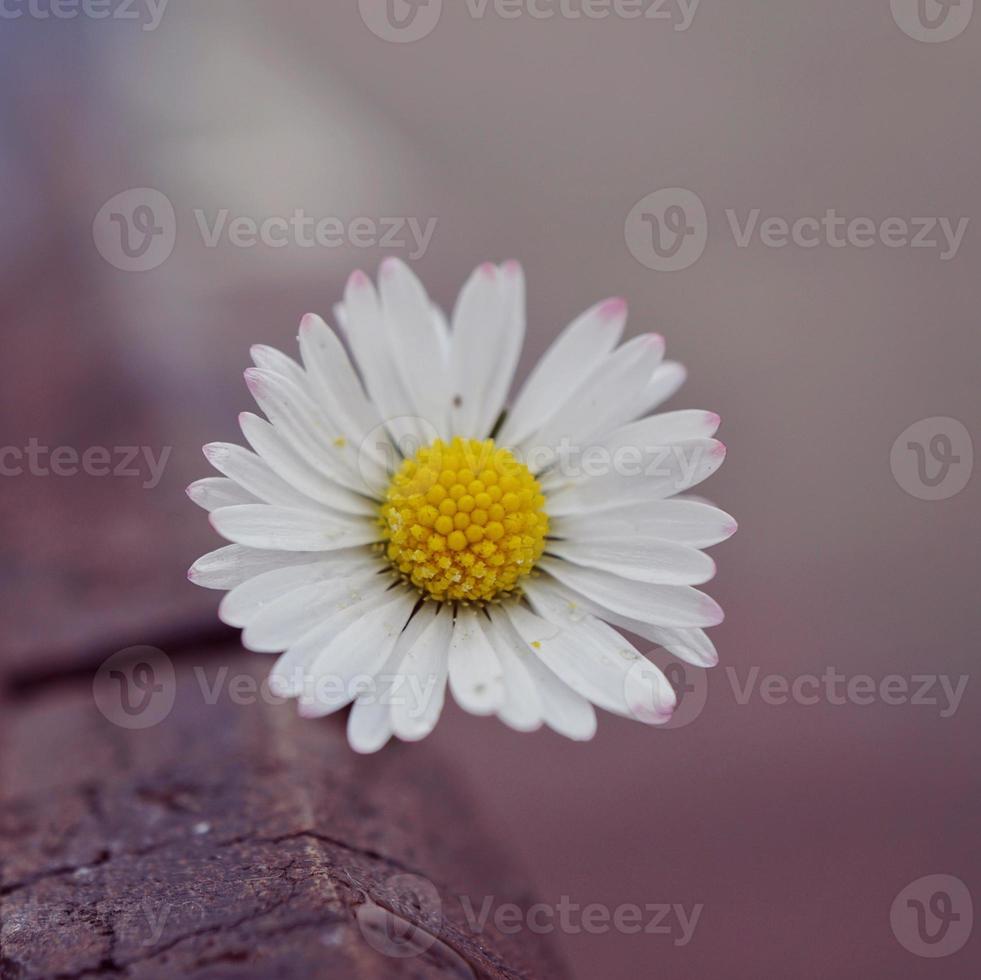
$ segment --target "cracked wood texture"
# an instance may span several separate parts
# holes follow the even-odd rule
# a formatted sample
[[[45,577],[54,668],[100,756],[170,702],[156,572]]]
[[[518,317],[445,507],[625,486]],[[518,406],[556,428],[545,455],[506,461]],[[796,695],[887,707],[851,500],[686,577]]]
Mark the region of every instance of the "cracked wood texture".
[[[295,325],[286,311],[246,301],[265,338],[211,324],[209,357],[176,358],[147,344],[146,320],[133,325],[65,255],[60,298],[45,289],[51,255],[34,268],[26,259],[17,282],[5,282],[0,315],[15,369],[0,393],[10,446],[126,446],[173,447],[161,480],[151,488],[139,477],[25,475],[4,479],[0,501],[4,595],[0,637],[0,978],[162,977],[405,978],[454,977],[560,978],[566,975],[543,936],[475,927],[465,913],[486,899],[529,905],[534,899],[506,857],[506,844],[487,836],[456,773],[425,744],[390,747],[375,757],[358,757],[347,748],[342,719],[298,720],[294,706],[243,694],[230,677],[264,678],[271,661],[244,653],[235,635],[215,625],[217,594],[191,588],[183,572],[196,555],[220,545],[182,491],[187,482],[206,473],[199,446],[210,439],[235,439],[234,414],[247,406],[240,377],[250,339],[284,343]],[[173,705],[159,723],[140,729],[117,725],[121,685],[97,670],[108,655],[137,643],[161,647],[175,670],[161,681]],[[228,321],[241,325],[241,311],[229,303]],[[270,335],[269,322],[284,324],[280,337]]]

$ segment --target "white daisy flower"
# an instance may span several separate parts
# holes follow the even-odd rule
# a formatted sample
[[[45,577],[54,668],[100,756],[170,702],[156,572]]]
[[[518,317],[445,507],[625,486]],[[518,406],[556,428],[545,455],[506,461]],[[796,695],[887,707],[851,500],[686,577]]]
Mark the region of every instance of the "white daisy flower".
[[[224,622],[243,629],[243,644],[250,650],[280,654],[269,678],[275,694],[297,698],[303,715],[324,716],[350,704],[348,739],[357,752],[378,751],[392,736],[417,741],[433,731],[448,688],[461,707],[526,732],[544,725],[572,739],[589,740],[597,729],[594,706],[656,725],[668,720],[677,701],[669,681],[619,631],[628,631],[697,666],[712,666],[718,657],[703,628],[722,622],[720,606],[694,586],[711,579],[716,566],[702,550],[731,536],[737,525],[726,513],[685,493],[719,468],[726,450],[715,438],[719,416],[702,410],[649,414],[682,385],[685,369],[663,359],[664,340],[649,333],[618,346],[626,322],[626,303],[611,299],[587,311],[561,333],[529,376],[509,411],[504,410],[525,334],[525,283],[519,264],[482,265],[464,285],[449,325],[413,273],[399,260],[383,262],[377,287],[362,273],[353,274],[335,314],[354,359],[323,320],[308,314],[298,330],[301,364],[273,348],[257,346],[245,380],[266,418],[244,412],[239,423],[252,451],[229,443],[205,446],[205,456],[223,476],[196,481],[187,491],[230,545],[202,557],[188,572],[193,583],[227,592],[218,611]]]

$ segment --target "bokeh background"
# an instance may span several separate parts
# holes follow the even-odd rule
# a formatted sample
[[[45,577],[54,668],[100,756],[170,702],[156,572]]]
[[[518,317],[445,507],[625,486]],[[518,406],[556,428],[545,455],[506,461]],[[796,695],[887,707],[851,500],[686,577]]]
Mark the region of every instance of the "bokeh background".
[[[624,295],[633,311],[627,334],[656,329],[691,375],[671,406],[718,410],[730,456],[703,491],[740,520],[740,534],[714,551],[720,572],[710,588],[729,615],[713,635],[723,659],[703,687],[679,674],[689,722],[663,732],[604,715],[595,741],[578,746],[545,732],[526,737],[451,709],[432,738],[546,903],[702,906],[689,942],[668,916],[669,933],[564,932],[554,939],[580,980],[646,977],[973,977],[981,966],[977,934],[951,956],[918,957],[913,927],[890,919],[894,897],[923,875],[953,875],[981,902],[979,751],[979,477],[968,478],[981,418],[981,140],[978,133],[981,13],[926,0],[926,13],[964,30],[944,41],[902,0],[643,2],[659,18],[571,17],[584,3],[541,3],[512,19],[472,1],[447,0],[428,34],[406,44],[376,34],[382,4],[171,0],[162,10],[137,2],[128,16],[41,18],[11,0],[0,23],[0,320],[4,330],[3,445],[173,447],[162,480],[4,476],[5,567],[4,657],[23,675],[78,667],[133,642],[166,646],[183,632],[212,627],[218,597],[185,583],[185,566],[218,542],[182,487],[206,472],[201,443],[237,439],[236,413],[251,407],[241,376],[253,342],[291,347],[303,312],[329,313],[351,271],[394,253],[410,261],[446,307],[474,264],[518,257],[529,278],[529,331],[523,373],[572,316],[606,295]],[[726,215],[820,219],[832,208],[847,218],[970,219],[959,248],[923,247],[739,244]],[[340,247],[206,245],[196,216],[290,217],[297,208],[313,218],[436,220],[429,246],[374,244],[348,233]],[[705,252],[686,269],[651,270],[628,246],[624,221],[640,199],[664,187],[697,194],[708,218]],[[133,188],[155,188],[173,204],[176,239],[167,259],[140,273],[127,270],[94,221],[106,201]],[[873,695],[768,704],[763,678],[821,675],[831,666],[846,678],[898,676],[933,704]],[[899,438],[914,422],[953,418],[916,430],[928,457],[936,434],[952,436],[951,495],[930,501]],[[963,693],[953,705],[940,678]]]

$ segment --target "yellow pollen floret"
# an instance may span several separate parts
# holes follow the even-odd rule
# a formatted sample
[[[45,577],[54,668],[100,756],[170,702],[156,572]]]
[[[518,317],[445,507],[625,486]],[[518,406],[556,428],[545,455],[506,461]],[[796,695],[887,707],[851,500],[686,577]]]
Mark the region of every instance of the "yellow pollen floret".
[[[438,439],[405,461],[394,475],[381,508],[380,521],[388,559],[401,574],[425,595],[440,601],[487,602],[515,590],[521,578],[530,572],[542,554],[549,528],[544,497],[532,473],[507,450],[496,446],[493,440],[468,440],[457,437],[448,443]]]

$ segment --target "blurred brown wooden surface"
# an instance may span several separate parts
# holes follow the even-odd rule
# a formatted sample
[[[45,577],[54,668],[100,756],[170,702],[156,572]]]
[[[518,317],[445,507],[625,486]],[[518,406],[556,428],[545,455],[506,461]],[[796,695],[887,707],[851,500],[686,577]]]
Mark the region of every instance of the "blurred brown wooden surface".
[[[0,976],[14,978],[103,976],[396,977],[562,977],[541,937],[500,935],[491,924],[475,930],[467,920],[462,895],[479,908],[484,897],[529,903],[530,897],[497,845],[491,845],[466,801],[427,746],[399,747],[364,759],[348,750],[341,724],[298,720],[292,705],[237,694],[230,677],[264,678],[269,660],[220,646],[189,648],[174,656],[174,683],[158,669],[167,717],[144,730],[121,727],[119,709],[93,697],[92,678],[84,675],[19,688],[3,707],[0,761],[3,791],[0,806]]]

